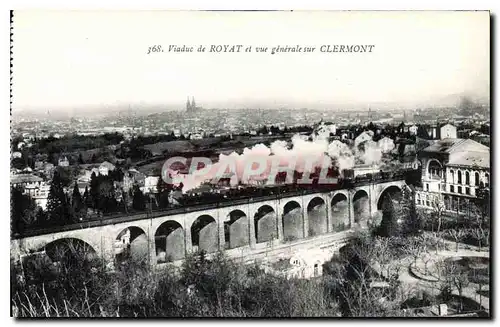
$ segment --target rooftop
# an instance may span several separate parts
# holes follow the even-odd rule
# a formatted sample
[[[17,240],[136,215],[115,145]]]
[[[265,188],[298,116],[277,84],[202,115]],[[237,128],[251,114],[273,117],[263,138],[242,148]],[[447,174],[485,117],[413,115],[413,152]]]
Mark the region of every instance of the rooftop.
[[[422,150],[426,152],[447,153],[460,152],[468,151],[481,152],[485,152],[489,153],[490,149],[487,147],[473,140],[469,139],[458,139],[445,138],[447,139],[437,140],[431,145]]]
[[[477,166],[483,168],[490,168],[490,148],[470,139],[442,139],[423,149],[424,152],[445,153],[449,154],[449,165],[466,166]]]
[[[11,176],[11,180],[10,183],[13,184],[25,183],[34,182],[42,182],[43,180],[42,178],[31,174],[17,174],[19,175],[15,175]]]
[[[450,154],[448,165],[467,166],[477,166],[483,168],[490,168],[490,152],[463,151],[465,152],[457,152]]]

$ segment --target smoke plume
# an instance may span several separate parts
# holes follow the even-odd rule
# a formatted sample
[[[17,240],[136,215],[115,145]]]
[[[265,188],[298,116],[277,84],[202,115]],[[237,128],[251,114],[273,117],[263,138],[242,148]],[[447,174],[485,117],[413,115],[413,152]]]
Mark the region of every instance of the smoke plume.
[[[311,141],[308,136],[295,134],[289,142],[278,140],[272,143],[269,147],[263,144],[258,144],[250,148],[245,148],[241,154],[234,152],[229,155],[220,154],[218,162],[206,166],[199,170],[187,175],[176,174],[178,182],[183,181],[183,192],[196,188],[205,182],[213,180],[215,176],[229,178],[233,187],[239,183],[248,184],[262,182],[269,178],[273,163],[279,162],[279,167],[293,166],[295,171],[302,173],[309,173],[318,168],[325,168],[336,167],[341,172],[345,169],[353,169],[358,164],[378,165],[382,163],[383,154],[391,151],[395,147],[392,139],[384,138],[376,142],[372,140],[373,132],[356,139],[353,147],[338,140],[328,141],[330,130],[326,129],[323,133],[313,134]],[[248,175],[249,166],[252,171],[260,173]]]

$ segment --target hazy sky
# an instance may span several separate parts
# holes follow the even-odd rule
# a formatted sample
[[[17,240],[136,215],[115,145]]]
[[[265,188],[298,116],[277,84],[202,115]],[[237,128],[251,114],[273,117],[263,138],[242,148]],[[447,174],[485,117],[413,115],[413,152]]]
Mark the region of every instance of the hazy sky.
[[[197,103],[206,107],[224,106],[239,107],[254,103],[276,106],[285,105],[350,103],[363,104],[378,102],[423,102],[453,94],[469,92],[484,96],[489,94],[489,14],[484,12],[192,12],[143,11],[101,12],[93,11],[75,12],[20,11],[14,14],[13,109],[38,108],[42,110],[59,108],[102,107],[113,105],[185,105],[187,95],[195,96]],[[316,46],[314,53],[188,53],[167,53],[168,45],[191,46],[218,44],[235,44],[271,47],[289,45]],[[374,44],[373,53],[320,53],[319,46],[331,44]],[[160,43],[166,52],[147,55],[148,47]]]

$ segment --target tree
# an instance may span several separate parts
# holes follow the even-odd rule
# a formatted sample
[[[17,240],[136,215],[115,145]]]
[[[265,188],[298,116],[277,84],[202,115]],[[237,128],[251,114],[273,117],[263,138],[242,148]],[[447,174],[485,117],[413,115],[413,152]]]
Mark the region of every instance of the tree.
[[[85,164],[85,162],[84,161],[81,153],[79,153],[78,162],[80,164]]]
[[[463,290],[470,284],[469,277],[469,271],[464,267],[455,261],[442,261],[441,266],[442,274],[444,278],[444,284],[451,289],[457,289],[460,300],[460,305],[459,312],[463,312]]]
[[[432,220],[427,222],[431,224],[431,230],[434,231],[434,222],[436,219],[438,223],[436,232],[437,231],[439,233],[441,229],[443,215],[446,208],[444,202],[440,196],[436,196],[432,197],[431,202],[432,211],[430,216],[427,216]]]
[[[467,234],[465,230],[461,229],[449,229],[445,232],[449,235],[455,240],[456,246],[455,250],[458,252],[459,244],[459,243]]]
[[[436,254],[440,251],[440,243],[442,243],[443,231],[433,231],[435,232],[431,232],[427,235],[429,235],[428,239],[427,239],[429,243],[430,244],[434,247]]]
[[[100,182],[95,172],[92,172],[90,183],[90,190],[91,206],[93,209],[97,209],[98,207],[99,202],[100,198],[99,182]]]
[[[373,248],[373,254],[370,262],[371,266],[378,266],[383,275],[387,278],[399,273],[400,268],[400,264],[399,260],[400,254],[396,249],[394,240],[398,238],[390,237],[375,237],[371,243],[371,245]]]
[[[129,196],[130,190],[127,193],[122,187],[121,192],[121,200],[119,204],[118,205],[118,210],[122,211],[123,212],[128,213],[128,211],[130,200],[130,194]]]
[[[36,221],[36,205],[34,200],[28,195],[24,195],[21,188],[15,187],[11,187],[11,221],[13,232],[22,233],[26,229],[33,225]]]
[[[78,182],[75,181],[75,184],[73,188],[73,192],[71,196],[71,215],[74,221],[78,221],[82,220],[85,214],[84,210],[85,204],[79,189],[78,188]]]
[[[408,255],[412,257],[414,261],[415,266],[418,258],[420,257],[424,250],[424,248],[422,244],[423,240],[421,237],[411,237],[407,238],[405,243],[403,247],[403,251]]]
[[[79,190],[77,181],[76,183],[75,181],[72,196],[72,206],[78,210],[81,208],[82,202],[82,197]]]
[[[59,174],[56,169],[53,177],[50,188],[47,203],[47,210],[48,218],[51,223],[58,224],[64,224],[68,222],[69,214],[68,205],[66,197],[61,180]]]
[[[92,198],[90,194],[87,186],[86,185],[83,197],[83,201],[86,207],[92,207]]]
[[[144,195],[140,189],[139,185],[135,184],[133,188],[133,201],[132,206],[134,210],[139,211],[144,211],[145,209],[145,199]]]
[[[116,211],[117,205],[116,198],[116,194],[113,181],[107,176],[99,176],[100,181],[99,182],[99,198],[97,207],[100,211],[108,213],[108,212],[112,212]]]
[[[173,188],[171,184],[165,182],[161,176],[158,178],[157,187],[157,202],[159,207],[161,208],[165,208],[169,206],[169,195]]]
[[[470,229],[470,234],[477,242],[479,249],[477,250],[481,251],[482,250],[482,246],[486,246],[489,245],[489,230],[486,230],[479,227],[475,228]]]
[[[361,317],[386,316],[398,302],[393,300],[400,290],[400,284],[397,277],[397,269],[390,271],[398,266],[389,264],[395,260],[384,260],[387,254],[386,250],[392,247],[391,238],[372,238],[369,234],[363,233],[358,235],[341,251],[340,256],[324,265],[324,274],[331,277],[332,288],[331,292],[338,297],[344,316]],[[372,268],[377,266],[388,272],[389,276],[380,281]],[[398,258],[398,253],[392,251],[391,257]],[[377,280],[381,282],[381,287],[376,285]]]
[[[44,226],[47,222],[47,213],[40,207],[38,207],[36,211],[36,224],[40,226]]]
[[[400,208],[400,218],[402,222],[401,230],[402,234],[415,234],[422,229],[422,221],[421,217],[417,211],[414,196],[414,192],[410,187],[404,186],[401,193]]]
[[[484,228],[489,225],[490,207],[490,190],[483,185],[480,185],[480,187],[476,189],[476,198],[475,203],[480,213],[480,218],[481,218],[479,223],[481,228]]]
[[[417,131],[417,137],[425,139],[430,139],[430,137],[427,131],[427,130],[424,126],[420,125],[419,124]]]
[[[400,234],[401,228],[400,224],[402,221],[401,217],[403,217],[402,212],[401,205],[395,202],[389,194],[384,200],[382,215],[383,213],[382,220],[376,232],[378,235],[387,237],[396,236]]]

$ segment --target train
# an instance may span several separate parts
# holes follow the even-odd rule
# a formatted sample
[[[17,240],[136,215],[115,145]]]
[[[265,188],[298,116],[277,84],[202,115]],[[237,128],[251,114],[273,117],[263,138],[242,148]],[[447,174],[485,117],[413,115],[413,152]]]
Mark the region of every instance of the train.
[[[368,182],[375,182],[385,180],[400,179],[404,179],[412,183],[420,181],[421,173],[420,165],[417,160],[413,162],[393,164],[394,165],[379,167],[373,166],[370,168],[366,166],[355,167],[350,169],[344,169],[339,179],[339,183],[349,184],[353,184]]]

